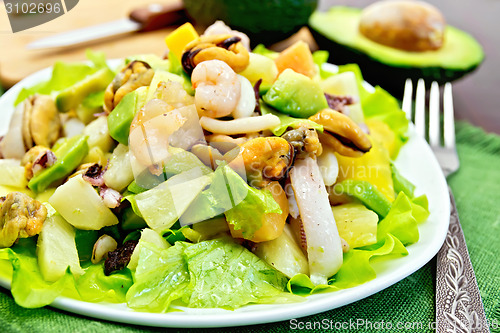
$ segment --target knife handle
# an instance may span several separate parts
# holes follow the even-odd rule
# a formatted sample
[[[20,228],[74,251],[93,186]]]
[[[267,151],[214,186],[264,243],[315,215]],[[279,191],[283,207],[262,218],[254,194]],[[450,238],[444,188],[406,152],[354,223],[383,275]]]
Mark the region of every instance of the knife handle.
[[[139,31],[143,32],[157,30],[167,26],[187,20],[187,16],[181,1],[173,3],[165,4],[151,4],[147,6],[134,9],[129,15],[130,19],[142,25]]]

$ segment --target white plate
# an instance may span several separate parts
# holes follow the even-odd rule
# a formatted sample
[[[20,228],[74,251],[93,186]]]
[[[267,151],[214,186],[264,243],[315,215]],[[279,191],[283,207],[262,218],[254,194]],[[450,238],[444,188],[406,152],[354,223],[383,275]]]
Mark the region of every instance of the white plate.
[[[63,297],[58,298],[50,305],[56,308],[91,317],[125,323],[162,327],[216,327],[250,325],[286,320],[314,314],[340,307],[367,297],[396,283],[416,271],[434,257],[444,241],[448,229],[450,209],[447,184],[439,165],[427,143],[410,127],[409,140],[401,150],[395,163],[401,173],[416,185],[417,194],[426,194],[429,200],[430,217],[419,226],[420,238],[418,242],[407,247],[409,255],[401,258],[378,262],[373,265],[377,275],[375,279],[359,286],[339,291],[312,295],[304,302],[292,304],[266,305],[249,305],[233,311],[218,309],[196,309],[184,308],[184,312],[176,312],[163,314],[135,312],[127,308],[125,304],[89,303]],[[29,87],[39,82],[50,78],[52,69],[48,68],[29,76],[9,90],[0,99],[0,134],[7,131],[10,117],[13,111],[13,103],[22,87]],[[0,279],[0,285],[9,288],[11,282]]]

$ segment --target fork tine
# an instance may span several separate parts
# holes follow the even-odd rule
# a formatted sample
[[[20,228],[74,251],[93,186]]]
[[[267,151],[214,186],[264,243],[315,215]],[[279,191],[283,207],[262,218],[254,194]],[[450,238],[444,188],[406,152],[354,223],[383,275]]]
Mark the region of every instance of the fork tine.
[[[420,135],[425,138],[426,129],[425,118],[425,83],[423,79],[419,79],[417,85],[416,93],[415,110],[415,122],[416,132]]]
[[[450,148],[455,148],[455,134],[454,113],[452,91],[452,87],[451,83],[446,83],[444,87],[443,99],[444,117],[444,124],[443,128],[444,134],[444,143],[445,147]]]
[[[440,104],[439,99],[439,87],[438,82],[434,81],[431,86],[430,94],[429,107],[429,142],[431,146],[440,146],[440,121],[439,108]]]
[[[412,97],[413,89],[412,80],[408,78],[405,83],[403,100],[402,105],[402,109],[405,113],[408,120],[411,120],[412,114]]]

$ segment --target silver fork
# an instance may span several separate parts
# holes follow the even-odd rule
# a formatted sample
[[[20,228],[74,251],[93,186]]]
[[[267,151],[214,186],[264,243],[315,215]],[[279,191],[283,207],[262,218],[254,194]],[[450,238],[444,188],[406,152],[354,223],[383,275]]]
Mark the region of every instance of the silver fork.
[[[437,255],[436,278],[436,332],[490,332],[472,265],[470,259],[462,229],[459,221],[453,196],[450,190],[451,211],[449,229],[444,243]],[[445,83],[443,97],[443,142],[441,142],[440,101],[440,90],[437,82],[432,82],[429,97],[428,127],[426,120],[426,92],[424,79],[420,79],[416,87],[415,110],[415,129],[418,134],[426,138],[438,161],[445,176],[455,172],[459,167],[459,161],[455,146],[455,133],[452,88],[451,83]],[[412,119],[412,108],[413,85],[410,78],[406,82],[402,107],[406,114],[408,119]]]
[[[440,116],[440,93],[438,83],[434,81],[431,85],[429,100],[429,123],[428,130],[429,134],[428,141],[442,169],[445,177],[459,169],[459,161],[455,146],[455,136],[454,115],[451,83],[446,83],[444,87],[443,100],[443,143],[441,143]],[[415,125],[417,133],[426,138],[426,93],[424,79],[419,79],[416,90],[415,113]],[[410,120],[412,113],[412,100],[413,86],[412,81],[408,79],[405,85],[405,89],[403,101],[403,109]]]

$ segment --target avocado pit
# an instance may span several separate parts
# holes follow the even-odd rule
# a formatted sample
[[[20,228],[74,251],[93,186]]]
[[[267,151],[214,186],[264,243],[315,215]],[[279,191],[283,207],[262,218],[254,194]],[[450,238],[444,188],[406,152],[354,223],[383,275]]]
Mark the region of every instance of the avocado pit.
[[[444,17],[437,8],[427,3],[419,1],[398,0],[396,1],[385,1],[377,2],[367,7],[362,11],[359,24],[359,30],[362,35],[375,42],[381,44],[405,51],[418,52],[422,52],[436,50],[443,47],[446,23]]]

